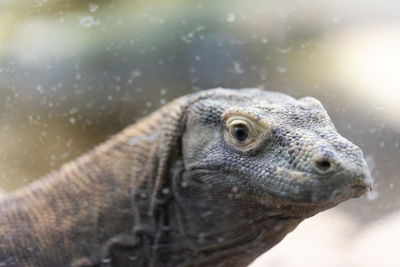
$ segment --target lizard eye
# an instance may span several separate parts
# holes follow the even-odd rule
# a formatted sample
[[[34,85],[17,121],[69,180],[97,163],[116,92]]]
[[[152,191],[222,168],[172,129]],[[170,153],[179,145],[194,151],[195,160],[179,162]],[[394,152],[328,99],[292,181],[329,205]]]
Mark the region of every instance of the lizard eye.
[[[237,124],[239,125],[232,126],[230,129],[230,133],[234,139],[240,143],[241,143],[245,142],[248,137],[248,130],[247,126],[242,124]]]
[[[258,131],[255,122],[246,117],[242,116],[232,116],[226,121],[226,125],[228,133],[228,140],[236,145],[243,147],[246,146],[254,141],[258,135]]]

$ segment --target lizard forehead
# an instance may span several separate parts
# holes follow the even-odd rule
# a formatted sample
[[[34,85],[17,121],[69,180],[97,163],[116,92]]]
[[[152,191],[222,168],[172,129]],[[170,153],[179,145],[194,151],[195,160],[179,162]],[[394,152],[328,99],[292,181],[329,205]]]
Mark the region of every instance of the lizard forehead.
[[[214,119],[217,113],[222,117],[227,113],[236,113],[240,112],[252,116],[261,122],[283,126],[293,127],[298,129],[305,128],[303,129],[320,128],[335,129],[328,114],[322,105],[317,99],[310,97],[302,98],[298,100],[288,95],[282,93],[265,91],[256,89],[243,89],[241,90],[223,90],[223,93],[219,95],[217,94],[212,97],[204,99],[198,105],[203,112],[202,113],[205,117],[209,117],[208,113],[212,113]]]

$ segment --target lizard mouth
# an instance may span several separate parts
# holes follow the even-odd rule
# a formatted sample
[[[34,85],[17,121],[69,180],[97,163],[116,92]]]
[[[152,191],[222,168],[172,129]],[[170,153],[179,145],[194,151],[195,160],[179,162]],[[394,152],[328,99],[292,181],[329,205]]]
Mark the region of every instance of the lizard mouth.
[[[206,175],[218,175],[218,177],[229,177],[229,181],[239,183],[246,184],[246,190],[249,190],[256,194],[257,201],[261,203],[273,199],[274,202],[284,205],[323,209],[334,206],[342,202],[351,198],[357,198],[372,190],[372,185],[371,180],[368,175],[363,175],[356,177],[341,174],[323,175],[318,175],[313,173],[297,171],[281,168],[276,168],[278,174],[273,179],[266,176],[253,176],[239,170],[235,171],[222,169],[193,168],[189,171],[201,176]]]
[[[295,205],[333,206],[351,198],[357,198],[373,190],[372,180],[368,174],[366,174],[355,176],[338,173],[333,173],[330,175],[317,175],[313,173],[308,173],[288,170],[284,170],[285,175],[283,179],[287,180],[289,185],[272,189],[272,193],[286,202],[290,202]],[[301,173],[301,179],[299,179],[299,173]]]

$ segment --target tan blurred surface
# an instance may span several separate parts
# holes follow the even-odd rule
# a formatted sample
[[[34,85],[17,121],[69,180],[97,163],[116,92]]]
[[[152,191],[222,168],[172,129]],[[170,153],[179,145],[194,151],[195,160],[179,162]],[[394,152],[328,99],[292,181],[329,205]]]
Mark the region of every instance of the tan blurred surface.
[[[398,241],[400,237],[400,213],[396,213],[385,217],[365,226],[355,222],[351,216],[342,212],[338,209],[335,209],[319,214],[303,222],[295,231],[291,233],[279,244],[252,263],[251,267],[271,266],[278,267],[299,267],[303,266],[316,267],[324,266],[331,267],[343,266],[374,267],[378,266],[393,267],[398,266]]]

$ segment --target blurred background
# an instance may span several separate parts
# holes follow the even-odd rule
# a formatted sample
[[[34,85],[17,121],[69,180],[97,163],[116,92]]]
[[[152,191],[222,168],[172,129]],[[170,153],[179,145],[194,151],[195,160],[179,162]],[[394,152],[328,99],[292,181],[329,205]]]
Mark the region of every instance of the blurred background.
[[[376,181],[376,191],[362,199],[351,200],[328,212],[323,213],[305,222],[282,242],[257,261],[253,266],[388,266],[398,266],[394,240],[399,240],[400,210],[400,25],[400,2],[396,0],[366,1],[290,0],[219,0],[145,0],[86,1],[82,0],[0,0],[0,188],[10,191],[25,185],[81,154],[118,131],[178,96],[204,89],[216,87],[258,87],[287,93],[296,97],[313,96],[321,100],[334,122],[339,132],[362,148]]]

